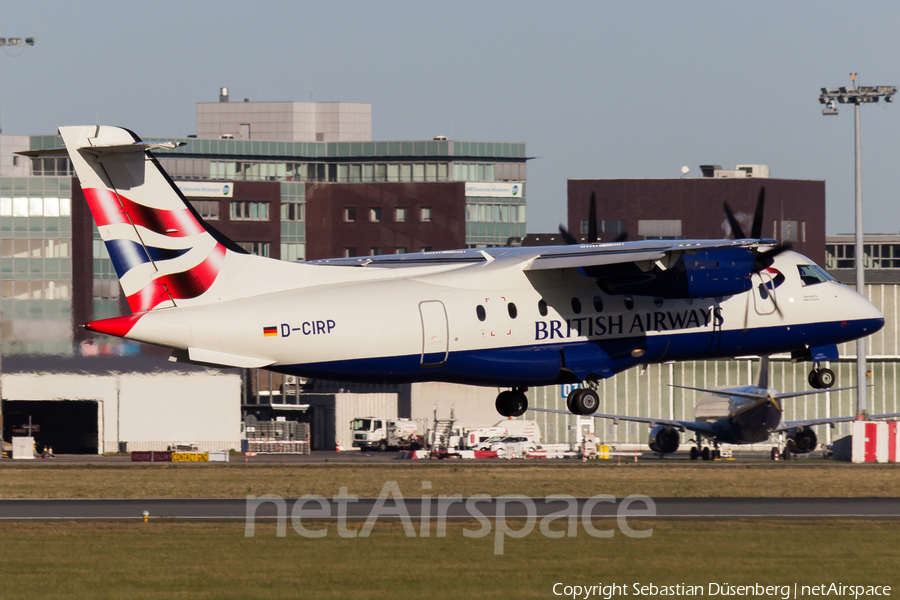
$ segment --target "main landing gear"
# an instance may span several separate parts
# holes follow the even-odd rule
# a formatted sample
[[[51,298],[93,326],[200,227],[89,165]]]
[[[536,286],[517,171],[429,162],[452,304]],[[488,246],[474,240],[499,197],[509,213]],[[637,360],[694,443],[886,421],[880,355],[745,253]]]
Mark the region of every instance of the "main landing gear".
[[[808,382],[813,389],[827,389],[833,387],[835,380],[835,376],[833,371],[827,368],[819,368],[818,363],[814,363],[814,369],[809,373]]]
[[[526,388],[514,388],[514,389],[501,392],[498,396],[495,403],[496,408],[499,414],[504,417],[518,417],[524,415],[528,407],[528,402],[525,394]]]
[[[599,396],[596,390],[592,387],[585,387],[572,390],[567,397],[567,407],[570,412],[577,415],[590,415],[596,412],[599,407]]]
[[[713,440],[714,448],[710,450],[709,446],[701,448],[702,440],[698,435],[698,439],[696,440],[697,446],[690,448],[690,460],[695,461],[693,460],[701,459],[705,461],[715,460],[721,458],[721,453],[718,447],[718,443]]]

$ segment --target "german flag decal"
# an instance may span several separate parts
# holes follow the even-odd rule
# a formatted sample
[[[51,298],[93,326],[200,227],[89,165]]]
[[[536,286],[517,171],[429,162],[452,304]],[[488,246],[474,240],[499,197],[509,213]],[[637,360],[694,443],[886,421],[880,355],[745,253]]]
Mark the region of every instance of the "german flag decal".
[[[265,337],[273,336],[277,336],[278,335],[278,331],[277,326],[272,326],[268,327],[264,327],[263,329],[263,333]]]

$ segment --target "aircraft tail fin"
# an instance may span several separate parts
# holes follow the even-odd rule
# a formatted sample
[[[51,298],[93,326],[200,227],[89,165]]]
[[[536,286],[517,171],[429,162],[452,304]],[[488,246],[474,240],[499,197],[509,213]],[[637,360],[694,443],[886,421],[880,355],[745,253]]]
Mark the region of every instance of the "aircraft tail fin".
[[[104,126],[72,126],[59,129],[102,239],[105,244],[132,312],[136,313],[178,305],[179,301],[199,298],[215,283],[227,252],[244,253],[242,249],[204,222],[183,196],[149,151],[158,148],[167,149],[177,147],[176,143],[143,143],[137,135],[123,128]]]
[[[757,387],[768,390],[770,365],[768,356],[762,356],[761,358],[759,370]]]

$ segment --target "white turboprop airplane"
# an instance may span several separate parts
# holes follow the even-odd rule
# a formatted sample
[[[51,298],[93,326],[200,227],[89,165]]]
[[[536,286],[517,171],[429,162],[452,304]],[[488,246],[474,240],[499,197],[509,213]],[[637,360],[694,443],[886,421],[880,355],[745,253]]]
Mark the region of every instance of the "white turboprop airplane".
[[[719,457],[719,443],[741,445],[766,442],[772,434],[784,435],[783,442],[772,448],[771,457],[776,461],[780,455],[788,459],[792,453],[805,454],[817,449],[818,441],[813,426],[827,424],[833,427],[837,423],[855,421],[858,416],[832,417],[794,421],[782,421],[783,411],[782,400],[834,391],[857,389],[852,387],[781,393],[769,387],[769,358],[764,356],[761,361],[757,385],[751,385],[710,389],[676,385],[672,387],[704,392],[697,401],[697,413],[704,407],[705,416],[694,421],[682,421],[658,418],[592,413],[591,417],[620,421],[638,422],[651,426],[648,443],[651,450],[662,455],[676,452],[680,444],[680,432],[691,431],[696,445],[690,448],[690,459],[709,460]],[[869,415],[869,419],[897,418],[900,413]],[[564,410],[530,408],[534,411],[567,414]],[[705,440],[711,442],[712,448],[702,446]]]
[[[520,416],[527,410],[526,387],[581,381],[587,386],[574,392],[568,406],[577,414],[591,414],[599,407],[595,383],[638,364],[789,352],[813,363],[837,359],[837,344],[872,334],[884,325],[883,315],[861,295],[835,281],[810,260],[760,236],[763,204],[759,202],[751,240],[669,240],[543,247],[472,249],[291,263],[248,254],[201,219],[152,156],[152,149],[176,147],[177,143],[145,144],[129,130],[107,126],[70,126],[59,130],[102,238],[115,267],[133,314],[85,324],[92,331],[172,348],[176,360],[235,367],[258,368],[316,378],[381,382],[439,381],[508,388],[497,396],[496,407],[503,416]],[[833,385],[833,372],[816,368],[811,375],[821,388]],[[745,237],[727,209],[736,237]]]

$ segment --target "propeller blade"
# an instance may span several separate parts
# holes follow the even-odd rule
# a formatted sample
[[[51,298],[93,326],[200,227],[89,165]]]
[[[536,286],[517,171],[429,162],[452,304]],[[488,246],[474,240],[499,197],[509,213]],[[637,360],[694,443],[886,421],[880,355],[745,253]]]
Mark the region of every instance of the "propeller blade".
[[[591,244],[598,242],[596,207],[596,201],[595,194],[593,191],[591,194],[589,208],[589,216],[587,242]]]
[[[564,225],[560,224],[559,227],[559,231],[561,235],[566,242],[567,245],[577,245],[581,243],[574,237],[570,234]]]
[[[751,233],[752,239],[761,239],[762,235],[763,220],[763,216],[765,200],[765,188],[761,187],[759,194],[756,209],[754,216]]]
[[[767,268],[773,264],[775,257],[784,252],[792,250],[792,244],[789,242],[785,242],[776,247],[771,250],[764,252],[757,252],[755,258],[754,272],[758,272]]]
[[[734,215],[727,201],[723,203],[723,207],[734,237],[734,239],[746,239],[746,238],[740,225]]]

